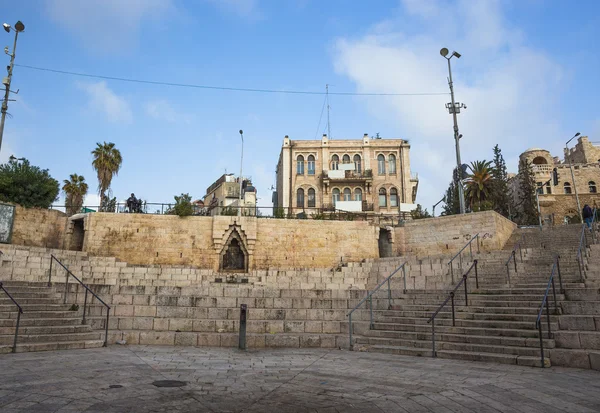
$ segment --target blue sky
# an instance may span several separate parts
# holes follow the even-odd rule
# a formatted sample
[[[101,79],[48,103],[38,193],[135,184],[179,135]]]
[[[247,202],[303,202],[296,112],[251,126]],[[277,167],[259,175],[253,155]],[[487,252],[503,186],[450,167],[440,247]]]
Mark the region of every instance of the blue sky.
[[[18,2],[1,0],[2,20],[12,24],[21,19],[27,27],[19,38],[15,63],[67,71],[160,81],[232,87],[322,91],[328,83],[332,92],[418,93],[447,91],[445,60],[438,54],[441,47],[459,51],[463,57],[452,62],[457,99],[469,107],[459,118],[463,162],[492,157],[492,146],[499,143],[511,168],[515,170],[518,155],[528,147],[542,146],[561,156],[564,144],[576,131],[600,142],[600,116],[596,102],[599,91],[600,55],[594,47],[600,36],[600,3],[594,0],[579,0],[575,2],[531,0],[396,1],[238,0],[31,0]],[[172,202],[174,195],[188,191],[195,199],[203,196],[207,187],[225,171],[239,173],[240,142],[238,129],[245,130],[244,175],[251,175],[258,190],[259,204],[269,207],[275,167],[284,134],[294,139],[313,139],[324,131],[325,122],[317,129],[324,96],[247,93],[146,85],[62,75],[15,66],[12,89],[20,89],[17,101],[10,104],[0,161],[12,154],[47,169],[61,181],[73,173],[85,175],[92,193],[86,202],[95,204],[97,183],[89,154],[99,140],[114,142],[123,154],[123,166],[111,189],[120,200],[132,193],[152,202]],[[448,96],[381,97],[331,96],[331,134],[334,139],[360,138],[365,133],[410,140],[412,172],[420,174],[418,201],[428,208],[442,197],[450,178],[454,160],[451,116],[443,108]],[[12,46],[12,36],[2,32],[5,44]]]

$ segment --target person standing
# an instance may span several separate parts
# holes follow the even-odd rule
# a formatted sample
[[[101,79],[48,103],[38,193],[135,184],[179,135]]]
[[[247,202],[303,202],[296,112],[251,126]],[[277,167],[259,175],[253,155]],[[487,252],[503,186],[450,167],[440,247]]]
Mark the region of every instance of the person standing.
[[[593,212],[591,208],[587,203],[583,208],[582,213],[584,220],[585,224],[587,225],[588,229],[591,229],[591,225],[593,220]]]

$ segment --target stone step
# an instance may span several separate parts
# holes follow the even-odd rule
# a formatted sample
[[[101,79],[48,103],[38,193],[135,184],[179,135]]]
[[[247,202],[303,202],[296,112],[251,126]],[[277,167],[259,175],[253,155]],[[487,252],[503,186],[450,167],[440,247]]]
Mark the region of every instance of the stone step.
[[[456,326],[456,327],[442,325],[438,326],[436,322],[436,331],[443,333],[449,333],[473,335],[499,336],[516,337],[522,337],[531,338],[538,337],[538,331],[533,324],[530,329],[505,329],[493,328],[471,327]],[[432,328],[430,324],[421,325],[413,324],[385,323],[375,323],[373,328],[378,330],[399,331],[430,332]]]
[[[24,316],[22,316],[20,322],[20,326],[54,326],[81,325],[82,319],[81,317],[73,318],[27,318]],[[16,327],[16,315],[15,318],[7,319],[0,319],[0,327]]]
[[[507,329],[527,329],[535,327],[535,319],[533,322],[527,321],[484,320],[478,320],[459,318],[455,318],[455,327],[477,327],[484,328]],[[428,318],[387,317],[386,317],[381,320],[375,320],[375,324],[383,324],[422,325],[429,325]],[[441,326],[452,326],[452,319],[449,317],[440,318],[436,317],[435,321],[436,327]],[[558,329],[558,323],[551,318],[551,327]]]
[[[528,314],[485,313],[469,312],[468,307],[462,311],[455,311],[455,319],[484,320],[509,321],[517,321],[521,322],[525,321],[535,323],[537,316],[537,312]],[[387,310],[389,311],[374,312],[374,318],[378,320],[387,319],[387,317],[416,318],[424,318],[428,319],[432,314],[432,312],[426,311],[407,311]],[[445,311],[442,311],[437,314],[436,319],[450,319],[452,315],[445,307]],[[542,316],[545,320],[545,311]]]
[[[86,325],[81,325],[81,320],[79,325],[68,325],[58,326],[54,325],[48,326],[28,326],[20,325],[19,336],[24,335],[48,335],[61,334],[84,333],[90,332],[90,326]],[[11,326],[12,327],[0,327],[0,336],[14,334],[15,328]]]
[[[32,343],[22,343],[18,342],[16,350],[17,353],[26,352],[49,351],[62,350],[77,349],[98,348],[103,346],[104,342],[103,340],[85,340],[81,341],[62,341],[54,342]],[[0,353],[10,353],[12,350],[12,344],[10,345],[0,345]]]
[[[73,318],[74,314],[75,315],[79,313],[75,311],[55,310],[50,310],[46,311],[28,311],[23,313],[21,317],[22,321],[26,319],[40,319],[63,318]],[[15,309],[11,311],[0,311],[0,320],[16,319],[18,314],[15,306]]]
[[[24,312],[32,312],[55,311],[66,311],[72,306],[68,304],[26,304],[22,306]],[[15,306],[12,302],[11,305],[5,304],[0,304],[0,313],[14,311]]]
[[[101,337],[101,333],[92,331],[87,325],[89,331],[88,332],[56,334],[21,334],[19,331],[18,339],[18,343],[51,343],[65,341],[72,341],[70,342],[78,341],[99,340]],[[12,333],[0,335],[0,345],[8,345],[13,343],[14,337],[14,330]]]

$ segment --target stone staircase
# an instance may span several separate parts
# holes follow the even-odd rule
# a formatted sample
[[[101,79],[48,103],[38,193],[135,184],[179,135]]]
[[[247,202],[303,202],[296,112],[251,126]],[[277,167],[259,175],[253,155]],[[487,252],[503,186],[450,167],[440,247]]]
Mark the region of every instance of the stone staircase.
[[[55,289],[44,285],[27,282],[11,281],[4,281],[3,285],[23,309],[20,321],[16,352],[92,348],[101,347],[104,343],[102,333],[94,330],[88,325],[82,325],[82,311],[70,311],[70,304],[63,304],[61,296]],[[12,351],[18,311],[14,303],[0,290],[0,353],[7,353]]]
[[[453,326],[450,301],[438,314],[435,321],[436,356],[440,357],[535,366],[541,366],[539,333],[536,327],[536,320],[546,288],[555,254],[559,254],[564,294],[560,292],[558,276],[555,283],[558,304],[556,312],[551,306],[550,326],[554,335],[548,340],[546,313],[542,314],[544,350],[545,354],[544,365],[550,365],[550,359],[556,359],[558,364],[569,365],[569,360],[562,362],[565,358],[564,352],[555,349],[556,343],[553,337],[562,337],[559,330],[566,322],[561,315],[564,308],[572,312],[574,303],[567,301],[578,291],[587,291],[585,296],[593,300],[599,300],[600,296],[592,294],[581,281],[575,257],[581,226],[569,226],[546,232],[526,230],[516,232],[505,250],[478,254],[479,289],[475,287],[474,273],[468,274],[468,306],[465,305],[464,288],[457,290],[455,298],[455,326]],[[432,327],[428,319],[448,295],[446,291],[452,289],[451,280],[447,277],[439,282],[448,286],[440,290],[410,290],[405,294],[394,295],[394,304],[388,309],[384,297],[387,292],[378,293],[374,311],[374,322],[371,328],[362,331],[362,335],[355,338],[354,349],[365,351],[431,357],[433,353],[432,344]],[[517,250],[517,273],[511,260],[510,267],[510,286],[505,265],[514,244],[520,238],[522,233],[525,239],[523,263]],[[586,325],[590,328],[600,327],[600,300],[584,308],[589,314]],[[464,262],[463,268],[470,266],[471,262]],[[594,342],[600,350],[600,340]]]

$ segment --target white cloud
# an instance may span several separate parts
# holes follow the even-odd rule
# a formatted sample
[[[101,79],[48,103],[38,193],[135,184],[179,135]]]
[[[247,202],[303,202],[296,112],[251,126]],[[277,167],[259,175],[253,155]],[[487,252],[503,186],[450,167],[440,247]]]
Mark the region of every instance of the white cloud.
[[[130,123],[133,118],[131,109],[129,103],[122,97],[114,93],[107,85],[105,81],[94,83],[77,83],[78,87],[86,93],[90,99],[90,107],[94,110],[104,113],[110,122],[117,122]]]
[[[402,22],[387,20],[374,26],[372,31],[360,38],[341,38],[336,42],[334,57],[337,72],[350,78],[360,92],[447,92],[447,65],[439,54],[440,47],[455,47],[462,55],[461,59],[452,58],[453,77],[457,101],[464,102],[468,107],[459,117],[462,163],[480,159],[492,159],[492,146],[499,143],[507,162],[527,148],[535,145],[557,150],[560,137],[559,118],[556,107],[564,70],[549,56],[526,46],[521,31],[505,24],[499,1],[475,2],[464,0],[451,7],[442,2],[408,0],[402,3],[405,11],[413,16],[419,31],[403,30]],[[417,201],[429,208],[441,198],[451,178],[451,172],[456,163],[451,117],[443,106],[451,100],[449,96],[364,98],[365,108],[375,116],[392,121],[411,143],[411,168],[421,179]],[[462,31],[445,23],[461,21]]]
[[[87,46],[94,50],[99,50],[105,52],[126,49],[136,42],[142,21],[148,18],[155,19],[161,17],[167,12],[173,9],[173,0],[46,0],[46,4],[49,15],[58,25],[71,31]]]
[[[181,123],[190,124],[192,120],[192,115],[181,112],[173,107],[172,104],[165,100],[153,100],[145,104],[144,107],[146,114],[151,117],[158,120],[163,120],[170,123]]]
[[[250,20],[259,20],[264,17],[263,13],[259,9],[257,0],[204,0],[214,5],[223,11],[237,15],[239,17]]]

